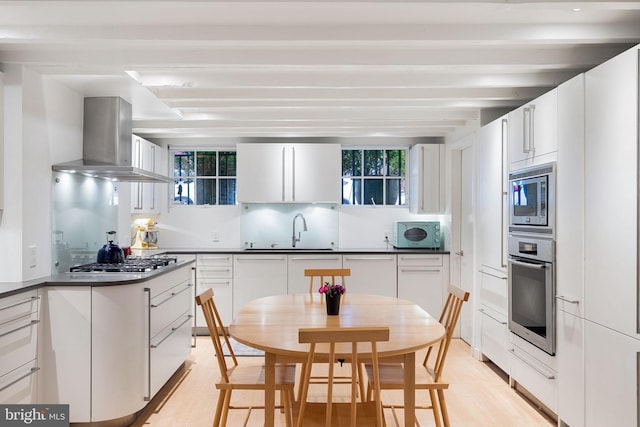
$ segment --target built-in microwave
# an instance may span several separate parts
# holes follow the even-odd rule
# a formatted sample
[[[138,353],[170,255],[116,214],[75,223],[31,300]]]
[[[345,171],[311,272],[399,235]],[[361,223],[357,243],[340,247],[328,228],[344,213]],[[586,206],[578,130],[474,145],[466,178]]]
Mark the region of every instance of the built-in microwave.
[[[509,174],[510,204],[509,208],[510,226],[510,231],[523,231],[552,234],[554,222],[555,163],[549,163],[515,171]]]
[[[439,221],[397,221],[393,223],[392,238],[393,246],[397,248],[421,248],[440,249],[443,241]]]

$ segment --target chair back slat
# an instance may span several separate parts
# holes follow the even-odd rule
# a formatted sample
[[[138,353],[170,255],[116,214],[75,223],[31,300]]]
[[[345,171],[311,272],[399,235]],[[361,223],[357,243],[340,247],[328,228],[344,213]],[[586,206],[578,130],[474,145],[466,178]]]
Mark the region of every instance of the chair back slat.
[[[350,423],[352,427],[356,427],[356,421],[357,409],[356,405],[357,387],[357,368],[359,361],[359,343],[369,343],[371,351],[370,355],[374,369],[375,386],[374,390],[375,396],[377,425],[382,426],[383,421],[382,406],[380,398],[379,375],[379,363],[377,349],[377,342],[389,340],[389,327],[359,327],[347,328],[332,327],[328,328],[299,328],[299,343],[310,343],[309,352],[302,381],[302,392],[300,402],[300,415],[298,421],[298,427],[302,427],[312,365],[315,358],[317,344],[329,344],[328,361],[336,360],[336,343],[351,343],[351,400]],[[329,363],[327,398],[325,417],[327,427],[331,427],[334,375],[334,363]]]
[[[450,284],[448,288],[449,295],[440,318],[440,322],[445,329],[445,334],[440,344],[433,371],[433,378],[436,382],[440,380],[443,371],[444,365],[451,340],[460,315],[462,306],[464,302],[468,301],[470,293],[456,286]],[[426,357],[425,364],[426,366]]]
[[[304,269],[304,277],[310,277],[309,292],[312,293],[318,289],[314,289],[314,281],[317,277],[319,280],[318,287],[320,287],[325,281],[329,281],[331,285],[332,284],[336,284],[336,277],[340,277],[342,281],[340,284],[346,287],[345,281],[345,277],[349,277],[351,274],[351,269]],[[330,277],[330,281],[328,280]]]
[[[210,288],[195,297],[196,303],[201,307],[213,344],[216,357],[220,371],[222,382],[229,383],[228,373],[229,369],[223,351],[221,336],[224,339],[235,367],[238,363],[221,320],[219,313],[215,305],[213,297],[214,295],[213,290]]]

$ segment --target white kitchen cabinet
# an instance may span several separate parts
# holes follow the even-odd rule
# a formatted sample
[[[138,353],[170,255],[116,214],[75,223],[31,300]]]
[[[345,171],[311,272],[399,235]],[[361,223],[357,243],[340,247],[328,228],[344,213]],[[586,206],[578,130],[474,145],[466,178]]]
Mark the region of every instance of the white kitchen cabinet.
[[[239,202],[324,202],[341,203],[341,146],[337,144],[313,144],[247,143],[237,145],[238,164],[237,169],[237,197]]]
[[[579,317],[583,317],[584,303],[584,252],[585,230],[584,226],[585,207],[584,162],[585,158],[584,139],[585,112],[584,97],[584,87],[585,75],[581,74],[558,87],[558,132],[559,136],[556,175],[556,264],[555,262],[557,304],[558,308]]]
[[[584,234],[585,251],[584,268],[584,315],[587,319],[631,336],[640,337],[637,330],[638,317],[637,232],[638,212],[637,207],[638,177],[638,49],[634,48],[585,73],[585,188],[584,229],[590,231]]]
[[[558,140],[557,131],[558,122],[557,107],[557,90],[555,89],[546,93],[527,104],[509,113],[508,117],[509,123],[509,145],[510,171],[533,165],[555,161]]]
[[[476,216],[477,226],[478,262],[480,266],[485,266],[506,273],[507,266],[508,244],[508,191],[507,154],[508,120],[505,116],[486,125],[479,130],[477,136],[477,212]]]
[[[287,254],[281,254],[274,255],[268,254],[256,254],[254,255],[234,255],[233,258],[234,269],[233,274],[233,315],[235,316],[243,306],[248,302],[255,299],[268,296],[286,294],[287,292]]]
[[[410,148],[410,169],[409,184],[410,198],[409,203],[411,211],[417,213],[440,213],[444,211],[445,205],[444,176],[443,177],[444,165],[444,158],[445,150],[443,144],[416,144]]]
[[[510,372],[509,363],[509,331],[507,325],[507,318],[503,313],[497,312],[486,306],[482,306],[479,310],[480,330],[480,350],[483,356],[490,360],[507,374]]]
[[[163,161],[163,154],[161,148],[157,145],[135,135],[132,135],[132,166],[148,171],[164,174]],[[160,193],[162,188],[166,188],[164,184],[148,182],[131,182],[132,188],[131,194],[132,196],[132,213],[143,213],[156,214],[160,212]]]
[[[438,319],[442,310],[444,300],[447,290],[449,275],[449,255],[435,254],[397,254],[397,290],[398,298],[406,299],[419,305],[433,317]]]
[[[2,222],[2,216],[4,208],[4,163],[5,159],[4,150],[4,101],[0,103],[0,225]],[[2,72],[0,72],[0,100],[4,100],[4,76]]]
[[[38,336],[38,325],[40,321],[38,292],[34,290],[20,293],[0,299],[0,404],[37,404],[37,383],[39,367],[37,350]]]
[[[638,422],[638,392],[639,380],[638,361],[640,357],[640,340],[625,335],[589,321],[585,321],[585,393],[586,427],[609,426],[635,426]]]
[[[342,256],[338,254],[296,254],[288,256],[288,293],[307,293],[309,289],[310,278],[304,276],[304,269],[337,269],[342,268]],[[319,288],[319,284],[316,278],[312,292],[317,294],[317,288]],[[345,285],[348,286],[351,278],[345,277]]]
[[[557,342],[556,348],[558,367],[558,418],[570,426],[585,426],[585,373],[584,350],[584,319],[558,309],[557,314],[556,336]]]
[[[534,398],[538,400],[552,412],[557,414],[557,396],[558,386],[557,381],[558,375],[556,358],[535,347],[515,334],[511,333],[510,336],[511,345],[509,351],[510,381],[512,387],[518,389],[523,386]]]
[[[397,256],[389,254],[343,254],[343,268],[347,268],[351,269],[351,275],[347,283],[347,292],[368,294],[397,297]]]
[[[231,323],[233,316],[233,256],[230,254],[198,254],[196,263],[197,267],[196,276],[196,296],[209,288],[213,289],[216,307],[221,317],[223,325],[227,326]],[[208,334],[208,330],[201,308],[196,308],[196,329],[198,333],[203,333]]]

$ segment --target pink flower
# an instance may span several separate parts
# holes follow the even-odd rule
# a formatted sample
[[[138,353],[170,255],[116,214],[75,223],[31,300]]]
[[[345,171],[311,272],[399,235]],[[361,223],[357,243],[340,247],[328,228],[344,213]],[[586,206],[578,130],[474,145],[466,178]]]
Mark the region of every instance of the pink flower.
[[[330,285],[329,282],[325,282],[325,284],[320,287],[318,291],[320,294],[324,294],[330,297],[332,297],[336,295],[341,295],[345,293],[346,290],[343,285],[337,284]]]

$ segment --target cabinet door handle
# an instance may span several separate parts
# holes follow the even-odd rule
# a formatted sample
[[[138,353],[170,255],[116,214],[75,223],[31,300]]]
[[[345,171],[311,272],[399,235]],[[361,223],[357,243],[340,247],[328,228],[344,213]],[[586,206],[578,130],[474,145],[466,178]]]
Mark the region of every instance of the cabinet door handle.
[[[517,354],[514,349],[509,349],[509,352],[517,358],[537,372],[539,374],[546,378],[546,379],[551,380],[555,379],[554,375],[543,372],[542,370],[535,366],[530,363],[529,361],[522,357]]]
[[[425,149],[423,145],[421,148],[420,165],[420,169],[419,173],[425,174],[424,173],[425,158],[424,160],[425,153]],[[418,196],[421,200],[421,212],[425,212],[424,211],[425,198],[423,192],[422,194],[418,193]],[[424,180],[424,177],[421,179]]]
[[[292,201],[296,201],[296,191],[295,186],[296,180],[295,169],[296,171],[295,158],[296,160],[295,153],[295,147],[291,147],[292,159]]]
[[[38,296],[33,296],[29,298],[24,300],[22,300],[17,302],[3,307],[0,307],[0,311],[8,309],[14,307],[24,304],[30,303],[39,299],[41,298]]]
[[[568,303],[575,304],[579,304],[579,300],[575,300],[569,299],[564,296],[560,295],[555,295],[555,298]]]
[[[340,259],[339,257],[323,258],[307,258],[293,257],[289,259],[296,261],[300,260],[305,261],[323,261],[334,260],[338,260]]]
[[[436,273],[440,273],[442,269],[436,268],[403,268],[402,267],[401,272],[419,272]]]
[[[494,320],[499,323],[503,325],[507,325],[507,322],[505,321],[500,320],[486,312],[484,309],[479,309],[479,312]]]
[[[151,288],[144,288],[144,291],[147,295],[146,307],[147,311],[147,373],[148,377],[147,386],[147,392],[145,396],[143,396],[143,401],[150,401],[151,387]]]
[[[345,260],[357,260],[370,261],[389,260],[393,260],[393,258],[391,257],[346,257]]]
[[[237,259],[237,260],[242,261],[282,261],[286,259],[284,257],[270,258],[247,258],[239,256]]]
[[[153,304],[149,307],[153,308],[156,308],[160,306],[174,298],[180,294],[184,292],[194,285],[190,283],[186,285],[186,287],[176,292],[172,292],[169,297],[156,304]]]
[[[523,109],[523,153],[530,153],[535,151],[534,132],[533,126],[534,124],[534,113],[535,105],[532,104],[527,107]]]
[[[430,261],[434,260],[438,261],[442,260],[440,256],[428,256],[417,258],[409,258],[405,256],[400,256],[400,259],[403,260],[415,260],[426,261]]]
[[[503,197],[508,194],[506,180],[507,174],[505,170],[505,156],[506,158],[505,148],[508,147],[508,120],[503,118],[502,122],[501,133],[502,131],[501,140],[501,186],[502,190],[501,221],[500,235],[501,243],[501,267],[507,267],[505,253],[505,226],[504,228],[505,220],[505,206],[507,206],[509,202],[508,197]]]
[[[490,272],[485,270],[479,270],[479,271],[481,274],[485,274],[502,280],[506,280],[509,278],[506,276],[501,276]]]
[[[0,392],[1,392],[8,388],[17,383],[23,379],[28,377],[32,375],[41,369],[38,367],[32,367],[29,372],[23,375],[11,382],[0,388]]]
[[[281,201],[285,201],[285,148],[283,145],[282,150],[282,197]]]
[[[28,323],[1,334],[0,333],[0,338],[6,336],[23,329],[28,328],[41,322],[38,320],[33,320]]]
[[[179,329],[193,318],[193,315],[190,314],[186,316],[186,317],[178,326],[172,327],[170,332],[158,342],[155,344],[153,344],[149,347],[152,349],[158,348],[159,346]]]
[[[464,251],[462,250],[458,251],[456,251],[455,254],[459,256],[464,256]]]

